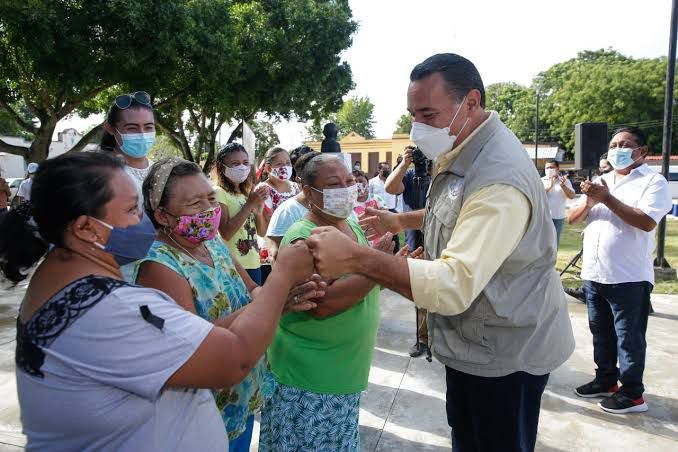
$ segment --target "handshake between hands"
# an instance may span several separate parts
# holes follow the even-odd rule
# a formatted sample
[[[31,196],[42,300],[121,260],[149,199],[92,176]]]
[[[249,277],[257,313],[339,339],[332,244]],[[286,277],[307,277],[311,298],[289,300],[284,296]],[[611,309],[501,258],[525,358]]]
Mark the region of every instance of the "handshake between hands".
[[[360,245],[333,226],[316,227],[306,240],[280,250],[277,261],[277,265],[288,263],[293,268],[288,268],[297,284],[292,290],[284,312],[298,312],[314,309],[322,300],[328,282],[348,273],[355,273],[355,265],[370,252],[368,248]],[[368,208],[360,218],[360,224],[370,241],[378,240],[371,248],[391,255],[395,245],[392,239],[401,229],[396,214],[387,211]],[[420,247],[412,252],[406,244],[395,254],[395,258],[404,258],[422,259],[424,250]]]

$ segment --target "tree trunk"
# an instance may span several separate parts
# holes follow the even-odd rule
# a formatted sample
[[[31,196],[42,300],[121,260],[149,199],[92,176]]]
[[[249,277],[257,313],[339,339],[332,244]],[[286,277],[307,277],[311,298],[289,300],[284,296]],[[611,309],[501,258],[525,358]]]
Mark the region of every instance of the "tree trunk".
[[[41,118],[41,123],[34,135],[33,141],[30,147],[27,163],[32,162],[38,163],[46,160],[49,154],[49,148],[51,144],[54,131],[56,127],[58,120],[57,118],[47,118],[45,119]]]
[[[29,148],[27,147],[12,145],[0,139],[0,152],[4,152],[10,154],[22,156],[27,161],[29,154]]]

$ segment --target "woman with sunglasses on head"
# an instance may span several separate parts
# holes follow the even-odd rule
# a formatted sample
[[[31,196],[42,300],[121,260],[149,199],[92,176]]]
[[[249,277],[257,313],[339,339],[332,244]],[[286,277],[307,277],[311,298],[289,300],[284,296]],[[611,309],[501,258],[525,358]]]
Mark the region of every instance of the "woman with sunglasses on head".
[[[13,282],[20,282],[35,263],[41,261],[32,276],[17,318],[16,378],[23,430],[27,437],[27,450],[132,451],[202,450],[223,452],[228,446],[223,425],[210,390],[237,385],[255,367],[271,340],[291,287],[309,278],[313,260],[303,245],[282,253],[280,258],[296,264],[277,268],[246,310],[230,322],[209,322],[184,310],[166,294],[156,290],[128,284],[122,280],[120,266],[145,256],[156,235],[152,222],[141,211],[133,181],[124,171],[123,162],[108,153],[80,153],[62,155],[42,162],[33,182],[31,201],[0,217],[0,271]]]
[[[257,234],[264,237],[266,230],[266,222],[263,212],[264,202],[267,195],[267,187],[260,187],[253,191],[253,168],[250,163],[247,151],[240,143],[229,143],[219,151],[216,158],[214,179],[216,179],[215,196],[222,209],[219,231],[231,254],[242,266],[257,285],[262,283],[260,258],[257,240]]]
[[[197,164],[177,158],[168,158],[155,163],[143,185],[144,210],[158,230],[158,236],[146,257],[123,269],[129,281],[165,292],[185,309],[208,321],[226,327],[251,310],[252,304],[269,285],[262,288],[256,285],[237,261],[233,260],[225,244],[218,235],[221,211],[213,186]],[[274,383],[268,371],[266,358],[262,356],[249,371],[241,383],[227,386],[215,393],[216,403],[225,424],[225,432],[229,437],[231,451],[249,451],[255,413],[263,406],[265,398],[272,393]],[[305,300],[321,297],[323,293],[315,282],[292,288],[285,310],[298,311],[314,308],[315,304]],[[294,267],[299,264],[284,254],[280,256],[281,268]],[[308,264],[302,261],[302,267]]]
[[[132,177],[140,197],[141,195],[141,186],[150,169],[152,162],[146,157],[155,142],[155,121],[149,93],[141,91],[130,94],[124,94],[117,96],[108,111],[104,126],[104,132],[100,146],[102,150],[112,151],[123,157],[125,161],[125,171]]]

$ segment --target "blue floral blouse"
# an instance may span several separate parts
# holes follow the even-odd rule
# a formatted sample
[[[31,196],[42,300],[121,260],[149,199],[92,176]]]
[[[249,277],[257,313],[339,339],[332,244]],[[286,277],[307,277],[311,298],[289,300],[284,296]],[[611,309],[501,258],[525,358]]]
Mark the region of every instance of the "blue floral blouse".
[[[252,299],[243,281],[237,272],[228,249],[219,236],[218,237],[205,243],[214,263],[214,268],[197,261],[174,248],[160,241],[154,242],[146,258],[123,267],[123,273],[129,282],[135,283],[142,263],[148,261],[156,262],[165,265],[186,279],[192,288],[194,306],[198,315],[204,319],[212,321],[220,317],[226,316],[248,304]],[[273,395],[275,382],[270,372],[265,355],[241,383],[231,387],[216,391],[214,395],[218,408],[221,413],[230,440],[234,440],[245,431],[247,418],[262,408],[266,399]]]

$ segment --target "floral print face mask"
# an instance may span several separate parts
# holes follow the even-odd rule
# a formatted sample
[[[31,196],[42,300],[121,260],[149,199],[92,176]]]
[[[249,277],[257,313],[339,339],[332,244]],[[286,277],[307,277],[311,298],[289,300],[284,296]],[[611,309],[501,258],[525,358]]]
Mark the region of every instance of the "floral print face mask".
[[[177,217],[178,223],[173,229],[174,233],[185,238],[192,243],[197,244],[206,241],[211,240],[217,236],[221,213],[221,207],[215,207],[193,215],[184,215]]]

